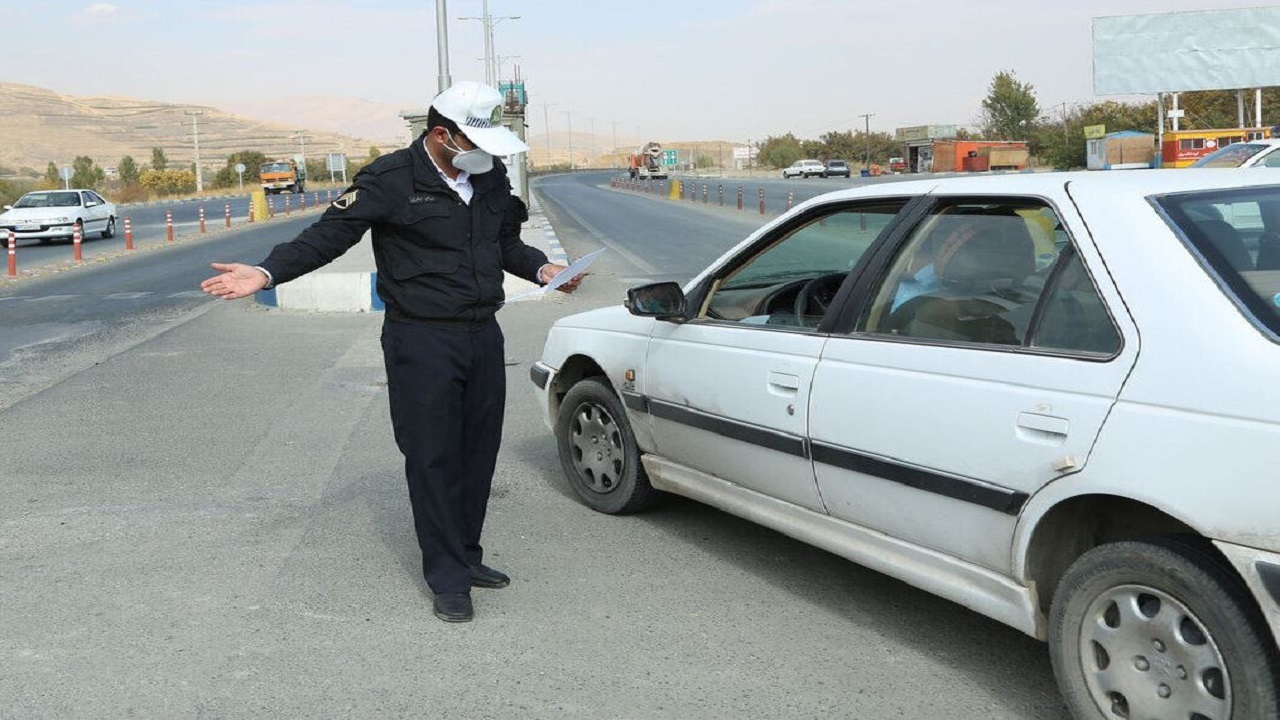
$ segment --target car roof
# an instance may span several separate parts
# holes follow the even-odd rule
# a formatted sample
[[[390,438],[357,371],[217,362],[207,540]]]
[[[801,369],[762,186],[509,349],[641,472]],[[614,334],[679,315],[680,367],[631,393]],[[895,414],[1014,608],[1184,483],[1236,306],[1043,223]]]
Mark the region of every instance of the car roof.
[[[949,195],[966,194],[984,195],[992,194],[1048,195],[1061,192],[1067,184],[1099,189],[1118,195],[1128,195],[1138,198],[1169,193],[1246,186],[1280,184],[1280,168],[1244,168],[1238,169],[1185,168],[1181,169],[1149,169],[1102,171],[1047,172],[1024,172],[969,176],[949,175],[895,182],[872,183],[845,190],[840,190],[820,196],[826,200],[872,196],[943,194]]]

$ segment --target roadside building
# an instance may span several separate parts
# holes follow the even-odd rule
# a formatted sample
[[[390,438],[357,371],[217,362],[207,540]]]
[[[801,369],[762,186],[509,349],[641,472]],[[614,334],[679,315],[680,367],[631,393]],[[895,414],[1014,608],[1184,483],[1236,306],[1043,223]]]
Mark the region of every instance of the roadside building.
[[[903,144],[906,170],[913,173],[934,172],[977,172],[993,170],[1022,170],[1029,167],[1029,149],[1026,143],[1021,141],[967,140],[957,139],[958,133],[955,125],[930,125],[899,128],[895,129],[895,139]]]
[[[1102,134],[1099,138],[1088,138],[1086,142],[1087,170],[1097,170],[1139,169],[1156,167],[1156,136],[1152,133],[1128,130]]]

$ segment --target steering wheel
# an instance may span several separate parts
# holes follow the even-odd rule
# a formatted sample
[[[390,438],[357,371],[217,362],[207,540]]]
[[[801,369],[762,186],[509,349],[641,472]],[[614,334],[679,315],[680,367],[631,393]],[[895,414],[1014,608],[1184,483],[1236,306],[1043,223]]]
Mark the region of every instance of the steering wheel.
[[[802,326],[808,325],[805,321],[806,316],[813,315],[819,318],[826,314],[839,288],[848,274],[841,272],[818,276],[805,283],[796,296],[793,310],[798,324]]]

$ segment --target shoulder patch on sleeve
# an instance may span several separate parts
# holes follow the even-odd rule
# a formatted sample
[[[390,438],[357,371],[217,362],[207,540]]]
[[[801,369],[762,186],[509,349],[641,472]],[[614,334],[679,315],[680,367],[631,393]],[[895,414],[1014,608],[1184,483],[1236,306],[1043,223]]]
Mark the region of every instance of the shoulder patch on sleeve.
[[[331,203],[331,207],[340,210],[345,210],[349,208],[356,202],[358,195],[358,190],[353,189],[342,195]]]

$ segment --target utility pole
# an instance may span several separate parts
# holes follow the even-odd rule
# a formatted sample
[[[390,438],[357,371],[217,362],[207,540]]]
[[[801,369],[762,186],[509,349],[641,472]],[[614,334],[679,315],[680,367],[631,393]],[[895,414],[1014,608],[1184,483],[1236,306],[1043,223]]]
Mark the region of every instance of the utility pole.
[[[552,159],[551,142],[550,137],[551,131],[549,123],[549,118],[548,109],[557,103],[543,103],[544,115],[544,128],[547,157],[546,162],[548,169],[553,165]]]
[[[301,160],[299,164],[302,166],[302,174],[305,175],[306,169],[306,163],[305,146],[307,135],[305,131],[300,131],[293,136],[293,137],[299,141],[300,147]]]
[[[452,86],[452,82],[449,71],[447,24],[447,0],[436,0],[438,65],[439,70],[438,81],[438,93],[442,92]]]
[[[485,62],[485,76],[486,84],[496,88],[495,71],[495,59],[493,43],[493,27],[503,20],[513,19],[520,19],[520,16],[509,16],[495,17],[490,15],[488,7],[488,0],[483,0],[482,17],[458,17],[462,20],[478,20],[482,22],[483,31]]]
[[[572,135],[571,111],[567,110],[565,112],[567,122],[568,136],[568,149],[570,169],[572,172],[575,168],[575,165],[573,156]]]
[[[203,192],[203,187],[202,176],[203,174],[200,161],[199,138],[198,129],[198,117],[204,111],[195,110],[184,113],[192,117],[192,125],[196,187],[196,192]]]
[[[866,170],[869,176],[871,167],[870,160],[870,146],[869,123],[869,118],[876,113],[866,113],[859,116],[864,118],[864,124],[865,128],[864,133],[865,155],[865,163]]]

